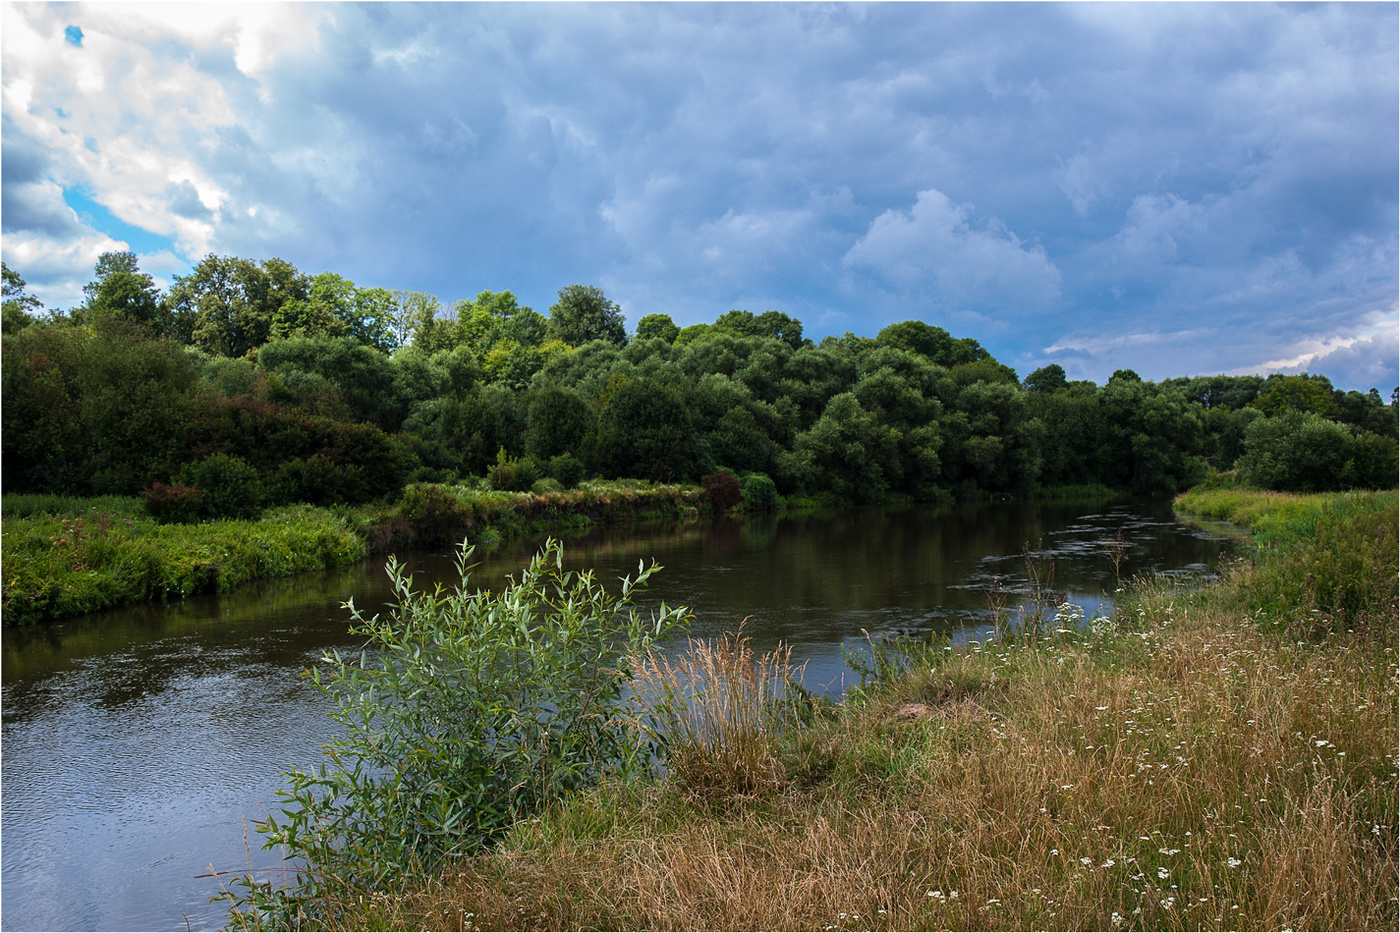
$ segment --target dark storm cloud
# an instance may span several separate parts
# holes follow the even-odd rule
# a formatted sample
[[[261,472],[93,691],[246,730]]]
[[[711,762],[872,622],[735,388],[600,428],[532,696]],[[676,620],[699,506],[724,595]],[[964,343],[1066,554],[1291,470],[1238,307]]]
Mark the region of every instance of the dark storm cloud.
[[[615,4],[429,4],[298,6],[313,20],[256,67],[245,67],[247,47],[200,46],[186,56],[224,89],[228,115],[186,153],[222,192],[217,212],[207,190],[170,189],[167,210],[210,223],[214,248],[239,255],[281,255],[312,271],[332,269],[362,283],[428,290],[448,299],[506,287],[543,311],[562,284],[598,283],[635,318],[657,310],[690,324],[734,307],[783,310],[804,319],[808,333],[873,332],[892,321],[918,317],[980,340],[1022,372],[1054,360],[1097,380],[1126,364],[1155,379],[1187,372],[1232,371],[1376,341],[1376,315],[1396,312],[1399,85],[1394,5],[1112,4]]]

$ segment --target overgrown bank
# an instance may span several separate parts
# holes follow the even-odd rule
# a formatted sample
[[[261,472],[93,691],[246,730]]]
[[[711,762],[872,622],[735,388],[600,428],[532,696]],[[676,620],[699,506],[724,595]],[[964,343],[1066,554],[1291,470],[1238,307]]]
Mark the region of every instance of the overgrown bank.
[[[1142,579],[1121,595],[1114,618],[1066,628],[1060,606],[1031,607],[1009,636],[957,648],[946,642],[883,650],[865,658],[872,678],[837,710],[807,704],[807,721],[735,717],[668,749],[669,760],[685,762],[661,781],[604,784],[516,824],[493,850],[422,875],[406,874],[377,889],[328,889],[318,908],[321,924],[340,929],[1077,929],[1394,929],[1397,925],[1397,744],[1396,494],[1273,498],[1249,517],[1261,547],[1215,586],[1189,591]],[[1198,496],[1181,507],[1237,520],[1262,499],[1237,490],[1231,511]],[[731,647],[708,647],[732,673],[753,665]],[[1336,563],[1336,586],[1318,586],[1316,571]]]
[[[706,504],[705,491],[698,486],[618,481],[586,483],[572,490],[535,493],[498,492],[431,484],[414,484],[392,505],[330,506],[296,505],[267,510],[260,519],[232,519],[189,524],[157,524],[140,498],[112,496],[84,500],[53,496],[8,496],[4,498],[2,624],[9,627],[72,616],[152,599],[176,598],[201,592],[225,591],[250,580],[348,566],[368,556],[471,539],[487,543],[515,535],[642,519],[693,516]]]

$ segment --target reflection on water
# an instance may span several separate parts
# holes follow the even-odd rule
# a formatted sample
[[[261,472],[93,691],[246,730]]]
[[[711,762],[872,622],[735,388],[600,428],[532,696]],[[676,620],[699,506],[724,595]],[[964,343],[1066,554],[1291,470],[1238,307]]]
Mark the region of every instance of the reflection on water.
[[[362,609],[381,606],[391,593],[379,560],[355,569],[255,584],[230,594],[135,607],[32,630],[4,632],[3,653],[3,929],[217,929],[226,917],[220,905],[207,903],[217,884],[193,877],[209,870],[273,864],[245,823],[272,806],[283,769],[314,764],[331,727],[321,698],[297,675],[330,647],[353,647],[340,601],[351,595]],[[786,641],[810,688],[838,694],[849,676],[840,654],[869,634],[974,632],[989,625],[988,589],[1025,593],[1028,552],[1058,590],[1093,613],[1115,589],[1114,567],[1103,541],[1121,531],[1128,546],[1121,572],[1208,572],[1231,545],[1229,537],[1176,524],[1167,504],[1084,507],[1007,503],[949,508],[909,507],[603,530],[568,540],[565,557],[571,568],[593,567],[604,583],[636,573],[639,559],[664,565],[643,599],[690,606],[696,615],[691,637],[711,637],[743,626],[760,652]],[[530,540],[481,558],[471,582],[496,590],[540,544]],[[454,552],[407,554],[405,562],[421,585],[456,582]]]

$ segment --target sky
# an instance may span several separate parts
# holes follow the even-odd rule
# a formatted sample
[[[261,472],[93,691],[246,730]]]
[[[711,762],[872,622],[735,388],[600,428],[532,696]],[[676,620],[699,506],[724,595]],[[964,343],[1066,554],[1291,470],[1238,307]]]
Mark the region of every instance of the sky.
[[[1100,384],[1121,367],[1151,379],[1214,373],[1321,372],[1343,389],[1400,386],[1400,7],[1393,3],[1291,4],[482,4],[446,3],[7,3],[3,5],[0,254],[50,309],[76,306],[101,252],[130,249],[163,287],[208,254],[287,259],[304,273],[336,272],[363,286],[430,292],[446,302],[504,289],[544,314],[567,284],[599,285],[629,319],[662,312],[684,327],[735,309],[781,311],[802,320],[806,336],[873,335],[889,323],[917,319],[978,341],[1023,376],[1050,362]]]

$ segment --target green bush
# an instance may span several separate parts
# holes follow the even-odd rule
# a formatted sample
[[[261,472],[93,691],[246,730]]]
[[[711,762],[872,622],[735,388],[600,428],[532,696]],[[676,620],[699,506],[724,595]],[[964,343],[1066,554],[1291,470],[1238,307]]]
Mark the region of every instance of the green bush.
[[[519,459],[509,458],[503,447],[499,450],[496,463],[487,470],[487,479],[492,489],[499,491],[529,491],[533,485],[541,476],[533,459],[527,457]]]
[[[316,921],[318,901],[342,883],[364,888],[391,888],[415,868],[431,867],[447,855],[478,852],[514,823],[609,774],[634,775],[650,769],[650,755],[626,707],[630,657],[641,656],[653,639],[687,623],[685,610],[662,608],[648,621],[631,606],[631,596],[659,567],[641,570],[635,580],[624,580],[620,599],[608,595],[590,574],[562,571],[562,545],[552,540],[500,594],[476,591],[469,579],[471,548],[464,548],[459,560],[460,584],[452,590],[416,590],[393,559],[388,566],[395,594],[391,616],[367,618],[350,603],[354,632],[368,639],[364,650],[348,655],[330,651],[311,679],[334,702],[333,718],[345,732],[331,741],[317,770],[288,772],[289,788],[278,792],[286,805],[258,826],[267,847],[282,847],[305,866],[294,889],[276,889],[248,877],[242,882],[247,894],[233,897],[234,919],[289,928]]]
[[[777,489],[772,479],[761,473],[750,473],[743,477],[741,484],[741,498],[742,506],[745,511],[764,511],[776,509],[779,503]]]
[[[224,454],[214,454],[194,463],[186,464],[179,477],[185,485],[195,487],[203,494],[204,504],[201,516],[211,518],[254,518],[259,514],[262,498],[262,490],[257,471],[240,458]]]
[[[583,480],[586,474],[585,466],[580,460],[571,454],[562,454],[549,459],[547,473],[558,481],[562,488],[570,489],[579,485]]]

